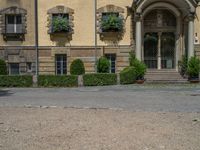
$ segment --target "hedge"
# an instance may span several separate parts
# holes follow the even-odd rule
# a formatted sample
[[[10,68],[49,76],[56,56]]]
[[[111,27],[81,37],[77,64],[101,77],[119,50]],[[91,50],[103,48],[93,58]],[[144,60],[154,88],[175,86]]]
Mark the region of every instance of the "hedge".
[[[136,72],[134,67],[128,67],[126,68],[120,72],[120,84],[132,84],[136,82]]]
[[[117,75],[115,74],[107,74],[100,73],[96,74],[85,74],[83,77],[83,82],[84,86],[97,86],[112,85],[116,85],[117,83]]]
[[[22,75],[18,76],[17,75],[15,76],[0,76],[0,87],[31,87],[33,83],[32,82],[32,76],[25,75],[21,76]]]
[[[78,76],[72,75],[64,75],[60,76],[50,75],[40,75],[38,79],[38,85],[42,87],[77,87],[78,85]]]

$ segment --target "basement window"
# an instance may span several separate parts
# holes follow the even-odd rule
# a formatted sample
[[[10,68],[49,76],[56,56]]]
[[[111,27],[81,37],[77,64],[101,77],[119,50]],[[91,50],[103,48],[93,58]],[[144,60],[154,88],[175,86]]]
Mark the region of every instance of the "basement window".
[[[63,75],[67,74],[67,56],[64,54],[57,54],[55,57],[56,63],[55,61],[55,66],[56,68],[55,67],[56,73],[56,75]]]
[[[12,75],[19,75],[20,74],[19,67],[19,63],[10,63],[9,66],[9,74]]]

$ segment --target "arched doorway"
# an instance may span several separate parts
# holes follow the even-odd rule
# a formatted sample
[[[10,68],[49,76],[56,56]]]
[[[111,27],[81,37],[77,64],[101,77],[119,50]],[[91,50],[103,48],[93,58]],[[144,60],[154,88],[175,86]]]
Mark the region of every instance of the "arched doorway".
[[[144,16],[143,23],[144,36],[143,45],[143,57],[144,61],[148,68],[153,69],[175,69],[176,65],[176,46],[177,20],[175,16],[172,12],[167,9],[163,8],[158,8],[160,9],[155,9],[150,11]]]

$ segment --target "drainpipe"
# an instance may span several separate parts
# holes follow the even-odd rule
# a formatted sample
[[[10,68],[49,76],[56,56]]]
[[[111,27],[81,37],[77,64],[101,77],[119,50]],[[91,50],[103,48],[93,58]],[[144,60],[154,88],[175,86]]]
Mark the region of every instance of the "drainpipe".
[[[39,58],[38,43],[39,43],[38,40],[38,0],[35,0],[35,11],[34,9],[35,13],[35,44],[36,58],[36,65],[34,66],[36,66],[35,81],[36,85],[38,83],[39,69]]]
[[[95,37],[95,72],[97,72],[97,14],[96,16],[97,10],[97,0],[94,0],[94,9],[95,19],[94,17],[95,25],[95,33],[94,31]]]

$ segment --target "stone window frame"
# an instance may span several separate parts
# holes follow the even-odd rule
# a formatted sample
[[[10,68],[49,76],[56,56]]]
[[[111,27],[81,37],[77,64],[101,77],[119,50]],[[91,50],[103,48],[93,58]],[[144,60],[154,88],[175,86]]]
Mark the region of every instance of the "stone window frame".
[[[25,38],[24,39],[24,34],[28,33],[27,32],[27,10],[25,10],[25,9],[14,6],[13,6],[11,7],[10,7],[0,10],[0,24],[1,34],[3,34],[3,37],[5,41],[9,40],[9,38],[11,38],[15,40],[22,40],[22,42]],[[6,33],[6,15],[21,15],[22,17],[22,33]]]
[[[97,10],[97,31],[100,36],[100,39],[103,41],[117,41],[121,40],[124,34],[125,30],[125,21],[124,16],[125,10],[121,7],[113,5],[107,5],[98,9]],[[103,32],[102,33],[101,28],[100,26],[103,14],[104,13],[118,13],[120,17],[124,19],[123,26],[123,30],[118,32]]]
[[[54,14],[68,14],[69,16],[69,24],[71,28],[71,31],[64,34],[74,34],[74,28],[73,30],[74,26],[74,22],[73,24],[74,18],[74,10],[68,7],[66,7],[62,5],[58,5],[58,6],[52,8],[48,10],[47,15],[48,13],[48,26],[47,24],[48,30],[48,34],[52,34],[50,35],[54,34],[52,31],[52,19]]]

